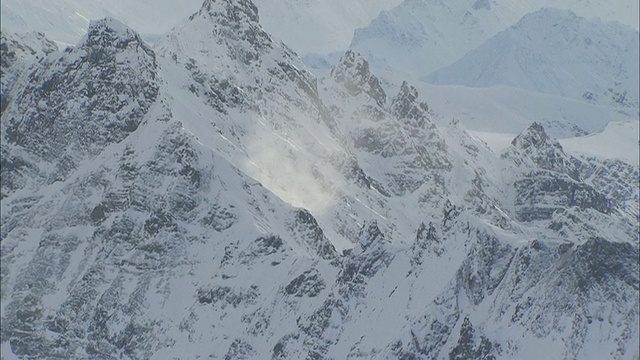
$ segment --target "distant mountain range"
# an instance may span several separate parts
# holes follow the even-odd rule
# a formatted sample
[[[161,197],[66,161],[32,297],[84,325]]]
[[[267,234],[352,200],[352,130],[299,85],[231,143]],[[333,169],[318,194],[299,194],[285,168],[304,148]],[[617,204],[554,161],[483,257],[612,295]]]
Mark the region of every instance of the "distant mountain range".
[[[544,9],[525,16],[515,25],[499,33],[454,63],[430,74],[423,80],[436,84],[455,84],[476,87],[488,87],[496,85],[506,85],[523,88],[531,91],[584,100],[590,103],[638,108],[639,48],[639,32],[618,23],[584,19],[569,11],[552,9]]]
[[[562,9],[570,9],[587,18],[600,17],[609,20],[614,19],[622,22],[638,31],[638,1],[627,0],[613,4],[609,1],[565,1],[543,0],[525,2],[509,0],[463,0],[451,1],[427,0],[407,0],[390,11],[384,11],[366,27],[356,30],[350,48],[363,54],[370,59],[374,68],[391,71],[405,76],[416,77],[424,76],[454,62],[470,51],[482,45],[486,40],[519,21],[523,16],[544,7],[554,7]]]

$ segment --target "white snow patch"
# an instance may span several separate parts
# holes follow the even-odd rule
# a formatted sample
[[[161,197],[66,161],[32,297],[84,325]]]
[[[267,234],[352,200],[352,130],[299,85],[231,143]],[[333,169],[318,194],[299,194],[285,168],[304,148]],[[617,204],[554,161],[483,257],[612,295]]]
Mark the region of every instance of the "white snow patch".
[[[639,122],[634,122],[611,122],[600,132],[588,136],[565,139],[560,140],[560,143],[567,152],[575,154],[621,160],[637,167],[640,162],[639,148],[640,144],[640,133]]]

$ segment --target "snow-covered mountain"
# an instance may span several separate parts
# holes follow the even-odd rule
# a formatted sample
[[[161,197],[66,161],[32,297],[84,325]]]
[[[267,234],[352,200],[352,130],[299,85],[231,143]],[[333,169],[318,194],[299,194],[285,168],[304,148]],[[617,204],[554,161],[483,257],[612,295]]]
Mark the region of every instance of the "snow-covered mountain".
[[[360,358],[469,359],[506,358],[634,358],[638,356],[638,214],[628,210],[637,204],[637,167],[612,164],[618,182],[598,181],[607,163],[573,157],[537,123],[529,126],[499,157],[457,123],[435,125],[426,101],[409,80],[388,91],[362,55],[348,50],[325,79],[310,74],[295,53],[261,28],[256,5],[248,0],[205,0],[200,9],[150,47],[139,34],[113,18],[93,22],[79,45],[28,60],[18,67],[2,62],[2,71],[14,78],[2,117],[1,324],[1,356],[24,358],[217,358],[240,359]],[[15,37],[5,36],[1,48],[27,48]],[[34,45],[36,55],[49,51]]]
[[[267,31],[281,39],[299,54],[316,53],[328,53],[338,51],[344,51],[348,46],[355,29],[365,26],[382,11],[391,9],[403,0],[354,0],[350,1],[334,0],[313,0],[307,1],[285,0],[258,0],[254,2],[260,11],[261,23]]]
[[[579,99],[594,103],[638,108],[639,48],[639,32],[615,22],[603,22],[599,20],[590,20],[577,16],[573,12],[554,9],[543,9],[534,13],[524,16],[517,24],[498,34],[454,63],[427,76],[425,81],[437,84],[457,84],[475,87],[487,87],[495,85],[508,85],[538,92]]]
[[[199,8],[201,0],[183,0],[179,2],[169,0],[139,1],[117,0],[94,0],[90,1],[72,0],[6,0],[1,3],[2,30],[23,33],[34,31],[45,32],[49,38],[62,43],[76,44],[87,31],[90,21],[106,17],[114,17],[120,19],[125,23],[136,28],[146,38],[154,38],[168,31]]]
[[[356,30],[349,48],[365,55],[375,67],[385,69],[411,77],[419,77],[451,63],[495,34],[515,22],[518,15],[527,11],[518,8],[526,6],[523,2],[507,1],[497,3],[486,0],[461,0],[448,2],[428,0],[406,0],[392,10],[383,12],[367,26]]]
[[[601,17],[607,20],[622,21],[633,28],[638,29],[638,2],[633,0],[618,1],[614,5],[610,1],[556,0],[521,1],[503,0],[463,0],[449,1],[425,0],[407,0],[390,11],[384,11],[366,27],[361,28],[355,31],[350,48],[364,54],[370,59],[375,68],[386,69],[412,77],[424,76],[457,60],[469,51],[474,49],[499,32],[514,24],[523,16],[544,7],[554,7],[571,10],[588,18]]]
[[[86,1],[78,0],[7,0],[2,2],[2,30],[24,33],[36,30],[47,34],[49,38],[65,43],[75,44],[87,30],[89,21],[105,17],[114,17],[139,31],[145,39],[156,41],[158,37],[175,26],[198,9],[201,4],[200,0],[184,0],[179,2],[168,0],[153,1],[99,0]],[[290,0],[267,1],[259,0],[254,2],[260,10],[263,25],[268,32],[283,40],[293,49],[300,54],[313,53],[326,53],[346,49],[356,28],[364,27],[383,10],[388,10],[399,4],[402,0],[355,0],[351,1],[331,0],[294,1]]]
[[[640,123],[636,122],[610,122],[603,130],[585,137],[579,137],[561,140],[563,147],[567,148],[570,152],[578,154],[582,156],[621,160],[631,165],[635,165],[640,163],[640,159],[637,134],[640,133]],[[602,144],[607,144],[607,146],[599,146]]]

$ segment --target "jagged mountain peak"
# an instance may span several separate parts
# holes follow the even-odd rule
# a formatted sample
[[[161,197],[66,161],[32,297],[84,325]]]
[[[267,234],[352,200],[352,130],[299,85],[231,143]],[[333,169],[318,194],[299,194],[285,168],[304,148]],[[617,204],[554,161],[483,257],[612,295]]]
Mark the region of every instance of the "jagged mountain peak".
[[[238,23],[243,22],[258,23],[259,19],[258,10],[254,3],[250,0],[205,0],[200,10],[197,14],[205,14],[214,18],[227,20],[230,23]]]
[[[529,147],[540,148],[546,146],[553,146],[560,145],[556,142],[551,142],[549,137],[546,133],[542,124],[538,122],[534,122],[526,129],[512,140],[511,145],[512,145],[526,151]]]
[[[244,1],[206,1],[200,11],[166,37],[156,53],[143,51],[133,30],[105,22],[96,28],[95,45],[77,47],[47,58],[20,80],[24,89],[2,118],[2,191],[2,266],[2,351],[22,357],[221,358],[445,358],[532,357],[527,344],[553,346],[551,355],[581,358],[606,341],[608,355],[622,357],[638,348],[637,341],[637,245],[610,243],[610,239],[630,242],[634,235],[598,193],[564,173],[573,159],[536,123],[516,138],[509,151],[518,165],[499,159],[458,126],[435,127],[417,89],[405,81],[387,106],[379,83],[363,56],[347,51],[341,68],[319,86],[293,53],[277,42],[250,42],[264,33]],[[344,84],[346,80],[358,85],[355,97]],[[597,235],[606,235],[596,242],[577,243]],[[626,227],[618,232],[607,232],[619,223]],[[481,8],[494,2],[472,0]],[[615,334],[602,341],[600,334]],[[334,77],[342,70],[342,83]]]
[[[412,125],[416,127],[423,127],[428,116],[428,106],[426,102],[420,100],[417,88],[404,81],[403,82],[398,93],[393,99],[390,108],[391,112],[401,119],[409,120]]]
[[[29,70],[28,81],[24,81],[15,92],[15,97],[3,113],[2,130],[3,150],[15,147],[16,157],[11,160],[14,165],[2,167],[2,190],[4,197],[21,188],[29,187],[31,183],[38,186],[66,179],[82,161],[97,155],[107,146],[121,141],[135,131],[158,95],[157,65],[154,51],[143,42],[138,34],[115,19],[107,18],[94,22],[82,42],[77,46],[47,57]],[[57,164],[50,167],[47,162]]]
[[[517,218],[522,221],[548,220],[554,217],[562,217],[561,213],[578,209],[584,210],[590,209],[603,214],[610,214],[613,208],[611,200],[592,186],[583,181],[579,167],[580,161],[564,152],[562,147],[557,140],[549,138],[541,124],[534,123],[515,138],[510,147],[503,153],[502,157],[511,160],[520,171],[513,184],[516,190],[515,208]],[[562,221],[556,221],[555,225],[549,226],[557,230],[562,230]]]
[[[189,17],[188,21],[172,29],[161,41],[158,50],[161,55],[166,54],[167,50],[174,56],[182,55],[200,62],[215,62],[211,67],[219,68],[221,58],[229,56],[232,61],[240,60],[241,64],[248,65],[256,63],[268,52],[279,47],[264,30],[259,22],[258,10],[250,0],[206,0],[198,11]]]
[[[107,17],[102,19],[90,22],[88,30],[86,34],[80,42],[80,46],[87,46],[91,47],[96,46],[110,46],[118,48],[125,48],[129,43],[134,42],[141,44],[145,44],[144,43],[139,34],[135,31],[115,18]]]
[[[371,73],[368,61],[360,54],[349,49],[342,57],[337,64],[331,71],[332,78],[337,82],[343,84],[349,93],[353,95],[357,95],[364,92],[373,98],[379,106],[383,107],[386,101],[386,95],[380,84],[379,79]]]
[[[571,156],[565,153],[562,147],[558,141],[549,137],[544,128],[539,122],[534,122],[514,139],[509,147],[502,156],[510,158],[519,166],[536,167],[557,172],[566,174],[575,180],[579,180],[579,172],[574,163]]]
[[[31,64],[40,60],[53,53],[59,51],[56,43],[46,38],[45,34],[41,32],[34,32],[23,35],[4,32],[0,34],[0,113],[1,115],[9,104],[11,98],[16,95],[12,93],[14,83],[21,73],[27,69]]]

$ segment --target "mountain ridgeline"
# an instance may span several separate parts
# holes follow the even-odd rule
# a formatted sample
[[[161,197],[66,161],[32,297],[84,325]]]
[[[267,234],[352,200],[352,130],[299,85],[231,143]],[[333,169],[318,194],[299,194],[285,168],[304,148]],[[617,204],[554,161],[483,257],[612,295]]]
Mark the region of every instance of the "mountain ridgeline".
[[[348,50],[326,78],[315,78],[293,51],[262,29],[256,6],[249,0],[205,0],[201,9],[151,47],[134,31],[111,17],[93,22],[80,44],[60,51],[38,34],[38,42],[3,33],[1,260],[2,353],[24,358],[164,359],[169,358],[280,359],[502,359],[544,356],[555,358],[638,358],[638,215],[637,168],[614,160],[602,161],[571,156],[536,122],[515,138],[503,154],[496,155],[455,121],[446,126],[435,126],[428,103],[408,81],[389,94],[362,55]]]

